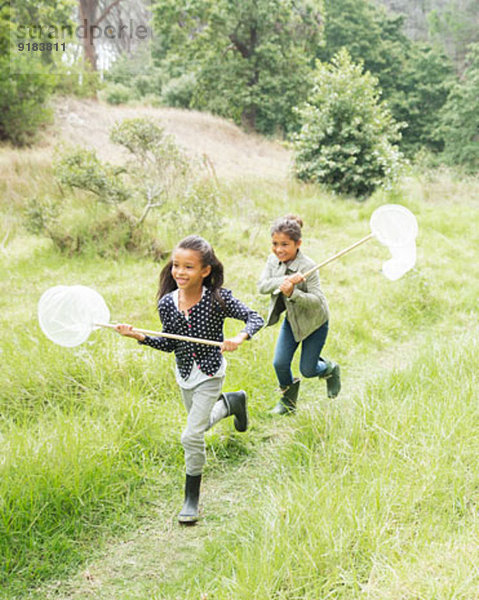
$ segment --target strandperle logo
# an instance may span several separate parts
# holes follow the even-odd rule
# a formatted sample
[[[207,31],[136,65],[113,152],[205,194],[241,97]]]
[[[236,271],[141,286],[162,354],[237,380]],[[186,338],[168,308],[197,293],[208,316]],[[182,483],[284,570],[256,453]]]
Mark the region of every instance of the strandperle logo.
[[[149,0],[144,0],[140,8],[132,4],[132,0],[121,0],[111,9],[98,10],[95,14],[70,15],[70,20],[59,20],[46,17],[38,20],[21,19],[13,9],[11,20],[9,57],[10,55],[10,73],[15,74],[39,73],[43,74],[47,71],[52,75],[62,73],[73,65],[79,63],[79,57],[83,55],[86,64],[90,63],[94,70],[102,71],[109,68],[116,57],[126,52],[132,52],[142,46],[149,50],[149,43],[153,37]]]
[[[60,26],[49,24],[50,25],[28,24],[30,25],[21,24],[17,25],[15,32],[15,36],[18,41],[36,40],[46,40],[53,41],[78,39],[79,40],[89,39],[92,44],[98,39],[112,40],[132,39],[143,40],[151,37],[151,29],[143,23],[135,23],[131,18],[128,23],[120,22],[116,25],[108,24],[103,27],[96,24],[89,24],[87,19],[83,19],[83,23],[75,27],[68,25]]]

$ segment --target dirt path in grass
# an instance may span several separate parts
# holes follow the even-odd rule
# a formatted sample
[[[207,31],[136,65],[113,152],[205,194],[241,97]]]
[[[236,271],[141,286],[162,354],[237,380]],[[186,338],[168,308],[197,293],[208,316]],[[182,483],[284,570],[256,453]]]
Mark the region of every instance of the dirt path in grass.
[[[182,500],[179,489],[177,505],[158,502],[156,517],[140,524],[139,529],[129,534],[125,538],[113,540],[77,573],[67,580],[51,583],[32,594],[32,599],[54,600],[169,600],[174,597],[161,595],[166,582],[175,582],[187,568],[188,562],[195,560],[209,541],[218,542],[224,532],[228,530],[235,516],[246,511],[254,501],[252,481],[259,480],[275,456],[275,449],[290,436],[294,434],[295,418],[272,419],[266,417],[255,424],[252,433],[260,441],[251,455],[238,466],[225,464],[222,472],[210,473],[205,480],[201,498],[202,519],[195,527],[180,527],[175,520]],[[324,410],[346,410],[361,397],[367,381],[393,368],[406,365],[411,348],[410,343],[400,348],[394,347],[369,358],[367,364],[361,363],[343,372],[343,389],[338,400],[317,399],[318,395],[325,399],[325,389],[318,389],[318,382],[309,381],[305,383],[299,410],[318,411],[318,418],[324,417]]]

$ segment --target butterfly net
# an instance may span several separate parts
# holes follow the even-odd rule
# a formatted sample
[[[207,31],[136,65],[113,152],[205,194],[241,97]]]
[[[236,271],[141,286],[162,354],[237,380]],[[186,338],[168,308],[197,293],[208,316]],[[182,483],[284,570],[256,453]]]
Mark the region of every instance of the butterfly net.
[[[416,239],[418,232],[418,227],[416,219],[412,212],[400,205],[388,204],[381,207],[374,211],[370,220],[371,231],[378,241],[389,248],[391,255],[391,259],[385,262],[382,267],[383,273],[390,280],[397,280],[408,271],[414,267],[416,260]]]
[[[49,289],[41,296],[38,306],[38,315],[40,327],[45,335],[56,344],[67,347],[73,347],[85,342],[95,327],[95,323],[108,323],[110,318],[109,310],[102,296],[93,289],[80,285],[69,286],[59,285]]]

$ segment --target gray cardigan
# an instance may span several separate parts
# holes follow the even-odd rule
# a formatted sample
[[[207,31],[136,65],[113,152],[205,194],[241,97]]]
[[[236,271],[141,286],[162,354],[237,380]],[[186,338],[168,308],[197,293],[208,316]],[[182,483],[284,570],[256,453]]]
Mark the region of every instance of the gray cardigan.
[[[299,250],[296,257],[288,263],[282,263],[273,253],[269,256],[264,270],[258,283],[258,289],[261,294],[271,294],[271,298],[268,316],[266,320],[266,326],[272,325],[278,322],[281,313],[286,309],[286,315],[291,327],[295,340],[300,342],[329,320],[329,308],[325,297],[320,287],[319,275],[317,271],[311,274],[305,281],[295,285],[292,295],[288,298],[280,292],[276,291],[287,275],[299,272],[305,272],[313,267],[316,263],[307,257]]]

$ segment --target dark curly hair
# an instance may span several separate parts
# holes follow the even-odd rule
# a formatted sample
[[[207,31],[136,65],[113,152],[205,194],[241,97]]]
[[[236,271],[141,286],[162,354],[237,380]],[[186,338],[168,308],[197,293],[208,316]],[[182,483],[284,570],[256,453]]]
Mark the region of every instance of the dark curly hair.
[[[299,241],[302,237],[302,229],[303,223],[302,219],[298,216],[291,214],[279,218],[275,221],[271,227],[270,232],[272,236],[276,233],[283,233],[287,235],[295,242]]]

